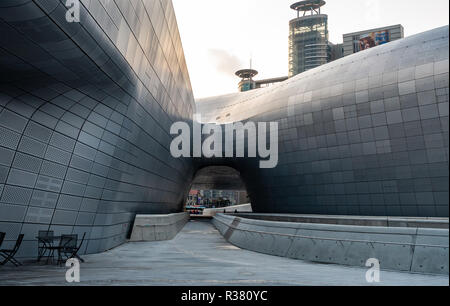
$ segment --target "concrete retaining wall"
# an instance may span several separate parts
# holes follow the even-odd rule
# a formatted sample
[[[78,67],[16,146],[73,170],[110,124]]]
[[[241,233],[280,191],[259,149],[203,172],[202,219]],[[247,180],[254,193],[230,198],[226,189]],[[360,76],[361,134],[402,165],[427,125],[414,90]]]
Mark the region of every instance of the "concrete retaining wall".
[[[136,216],[130,241],[132,242],[143,241],[156,241],[169,240],[173,239],[189,220],[189,214],[185,212],[181,213],[164,215],[138,215]]]
[[[207,216],[212,217],[218,213],[223,213],[224,211],[228,213],[235,213],[233,212],[237,211],[240,213],[244,212],[248,213],[252,213],[252,208],[251,204],[240,204],[242,205],[238,205],[221,208],[210,208],[204,209],[203,214],[203,216]]]
[[[434,228],[449,229],[449,219],[445,218],[397,217],[364,216],[346,216],[324,215],[311,215],[289,214],[265,214],[240,212],[232,215],[239,217],[259,220],[285,222],[308,223],[330,224],[343,225],[373,226],[382,227],[401,227],[424,228]]]
[[[380,261],[381,269],[436,274],[449,274],[449,229],[363,226],[280,222],[256,220],[221,214],[217,214],[212,222],[227,241],[241,248],[267,254],[322,263],[340,264],[354,266],[364,266],[368,258],[376,258]]]

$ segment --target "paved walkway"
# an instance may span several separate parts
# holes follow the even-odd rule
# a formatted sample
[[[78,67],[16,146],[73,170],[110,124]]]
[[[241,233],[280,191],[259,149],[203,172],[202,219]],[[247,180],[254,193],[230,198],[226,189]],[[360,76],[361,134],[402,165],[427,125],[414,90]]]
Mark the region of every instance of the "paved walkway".
[[[105,253],[84,256],[86,263],[81,266],[81,285],[168,285],[185,286],[198,285],[202,286],[217,285],[368,285],[365,280],[366,269],[313,263],[261,254],[236,248],[225,241],[209,221],[190,221],[173,241],[141,243],[128,243]],[[66,268],[62,267],[38,265],[28,265],[20,268],[8,267],[0,267],[0,285],[65,285]],[[431,276],[415,274],[381,271],[381,285],[449,285],[449,276]]]

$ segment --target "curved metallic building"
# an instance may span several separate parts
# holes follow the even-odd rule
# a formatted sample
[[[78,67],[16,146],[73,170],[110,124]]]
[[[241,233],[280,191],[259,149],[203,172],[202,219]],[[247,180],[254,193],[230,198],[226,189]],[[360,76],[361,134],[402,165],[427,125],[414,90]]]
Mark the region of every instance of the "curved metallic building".
[[[275,169],[259,169],[257,162],[248,159],[222,160],[215,161],[235,168],[240,172],[248,191],[255,212],[403,216],[448,217],[449,196],[448,192],[449,166],[449,46],[447,26],[355,54],[303,73],[284,82],[268,88],[200,100],[197,104],[197,111],[201,113],[204,122],[226,123],[240,121],[268,122],[275,121],[279,122],[279,163]]]
[[[87,233],[87,252],[101,252],[124,242],[135,213],[166,213],[180,211],[189,190],[194,170],[191,162],[172,158],[169,149],[171,141],[170,126],[174,121],[191,120],[195,106],[176,21],[171,1],[81,1],[80,23],[66,21],[66,1],[46,0],[9,0],[0,2],[0,143],[0,232],[6,232],[10,244],[20,232],[25,234],[25,242],[21,248],[21,255],[36,256],[36,238],[38,230],[54,230],[56,235],[63,233]]]
[[[168,0],[81,1],[81,23],[67,23],[65,1],[32,0],[3,0],[0,4],[0,165],[0,232],[7,232],[7,244],[11,244],[20,232],[26,234],[20,256],[35,256],[37,230],[54,230],[56,234],[88,233],[82,252],[101,252],[123,243],[136,213],[165,213],[181,211],[196,174],[207,185],[204,174],[217,172],[202,170],[209,166],[229,166],[239,171],[256,212],[273,212],[414,216],[448,216],[448,26],[359,53],[309,71],[272,87],[194,102],[172,3]],[[194,112],[201,113],[205,122],[240,121],[278,121],[280,126],[279,163],[275,169],[259,169],[257,159],[174,159],[170,153],[170,126],[177,121],[192,122]]]

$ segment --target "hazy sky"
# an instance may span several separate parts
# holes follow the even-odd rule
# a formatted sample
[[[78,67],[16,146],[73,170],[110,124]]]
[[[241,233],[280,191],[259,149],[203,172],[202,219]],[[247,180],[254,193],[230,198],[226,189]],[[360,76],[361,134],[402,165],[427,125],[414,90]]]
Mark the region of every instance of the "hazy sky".
[[[289,20],[296,17],[296,12],[289,8],[294,0],[173,0],[195,97],[198,98],[236,92],[239,79],[233,74],[236,70],[249,67],[250,56],[253,60],[253,68],[259,71],[259,75],[254,79],[267,78],[288,75],[288,38]],[[342,34],[396,24],[402,24],[405,29],[405,36],[411,35],[449,24],[449,0],[327,0],[327,4],[323,8],[322,13],[328,14],[330,40],[334,43],[342,43]]]

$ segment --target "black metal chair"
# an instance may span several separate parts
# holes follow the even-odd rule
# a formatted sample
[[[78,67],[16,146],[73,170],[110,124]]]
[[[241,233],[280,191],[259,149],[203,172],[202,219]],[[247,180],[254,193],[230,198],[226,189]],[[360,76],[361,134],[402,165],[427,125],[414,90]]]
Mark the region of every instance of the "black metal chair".
[[[0,250],[0,254],[4,259],[0,264],[0,265],[4,265],[9,262],[13,263],[16,267],[23,265],[13,257],[17,254],[17,253],[22,243],[24,236],[24,234],[20,234],[17,240],[13,249],[4,249]]]
[[[62,264],[62,254],[65,253],[74,248],[76,248],[78,235],[61,235],[61,237],[60,242],[58,246],[53,246],[49,248],[52,252],[52,257],[55,251],[59,252],[58,253],[58,257],[57,264],[60,265]]]
[[[39,231],[38,234],[38,257],[37,261],[39,262],[42,257],[44,257],[46,252],[49,251],[49,253],[48,257],[49,257],[51,252],[50,253],[49,247],[51,247],[53,242],[54,232],[55,231]]]
[[[73,258],[77,258],[79,260],[84,263],[84,261],[78,254],[78,253],[82,246],[85,239],[86,233],[84,233],[81,240],[80,244],[78,246],[76,245],[77,241],[78,235],[72,235],[76,237],[74,243],[72,242],[66,247],[62,249],[62,253],[67,256],[67,259]]]
[[[0,232],[0,248],[2,244],[6,235],[6,233],[2,232]]]

